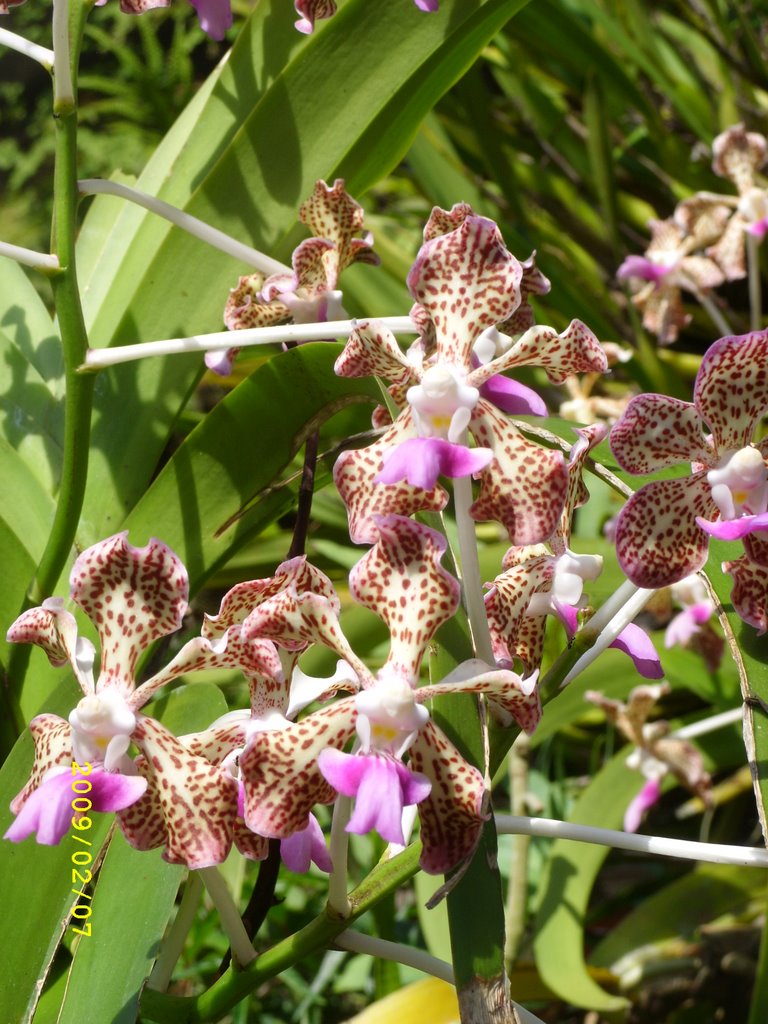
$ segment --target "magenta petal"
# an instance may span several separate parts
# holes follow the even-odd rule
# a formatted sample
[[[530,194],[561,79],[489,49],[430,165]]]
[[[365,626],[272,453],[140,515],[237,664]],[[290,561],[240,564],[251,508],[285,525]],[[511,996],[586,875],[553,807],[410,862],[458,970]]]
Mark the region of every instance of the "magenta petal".
[[[557,602],[553,606],[554,610],[561,621],[566,631],[569,641],[573,638],[578,627],[578,608],[573,605],[568,605]]]
[[[366,769],[366,758],[357,755],[347,754],[333,748],[327,748],[318,755],[317,763],[321,774],[331,786],[344,796],[355,797]]]
[[[747,233],[761,239],[768,233],[768,217],[764,217],[754,223],[747,225],[745,229]]]
[[[760,530],[768,530],[768,511],[757,515],[745,515],[736,519],[712,521],[699,517],[695,521],[704,532],[721,540],[736,540]]]
[[[661,795],[661,787],[658,779],[649,779],[645,784],[638,795],[630,802],[625,813],[624,828],[626,832],[636,832],[649,809],[658,801]]]
[[[218,375],[225,377],[230,375],[232,371],[234,357],[238,351],[238,349],[233,348],[221,351],[210,351],[205,353],[204,357],[204,361],[207,368]]]
[[[483,383],[480,387],[480,395],[502,411],[512,415],[529,415],[546,416],[548,412],[546,405],[539,395],[532,389],[501,374],[496,374]]]
[[[68,830],[73,814],[70,801],[74,798],[71,787],[71,768],[63,766],[59,769],[54,769],[49,776],[26,800],[15,820],[3,837],[17,843],[37,831],[37,842],[44,845],[57,845]]]
[[[493,459],[493,453],[487,448],[470,448],[437,438],[411,438],[394,448],[374,482],[392,484],[405,480],[412,486],[431,491],[436,486],[439,475],[454,478],[469,476],[484,469]]]
[[[620,650],[627,654],[633,661],[638,672],[646,678],[653,679],[663,678],[664,673],[657,652],[648,634],[640,627],[634,623],[630,623],[609,646]]]
[[[92,803],[94,811],[105,812],[110,812],[123,810],[135,803],[143,795],[147,788],[147,779],[139,775],[133,776],[99,770],[95,770],[88,776],[88,780],[92,782],[93,789],[87,794]]]
[[[618,279],[634,278],[657,283],[674,268],[654,263],[646,258],[638,255],[632,255],[627,257],[618,269],[616,275]]]
[[[701,626],[709,620],[715,609],[710,601],[705,601],[686,608],[673,618],[667,626],[665,633],[665,647],[669,648],[677,644],[684,646],[689,643],[693,636],[699,631]]]
[[[230,0],[189,0],[197,13],[199,22],[203,30],[213,39],[219,41],[223,40],[226,32],[232,25],[232,14]]]
[[[426,12],[436,12],[439,8],[439,0],[414,0],[414,2],[419,9]]]
[[[332,869],[332,863],[322,830],[314,815],[310,814],[306,828],[296,832],[290,836],[281,840],[280,847],[281,858],[288,869],[296,873],[302,874],[307,872],[312,861],[323,871],[329,873]]]

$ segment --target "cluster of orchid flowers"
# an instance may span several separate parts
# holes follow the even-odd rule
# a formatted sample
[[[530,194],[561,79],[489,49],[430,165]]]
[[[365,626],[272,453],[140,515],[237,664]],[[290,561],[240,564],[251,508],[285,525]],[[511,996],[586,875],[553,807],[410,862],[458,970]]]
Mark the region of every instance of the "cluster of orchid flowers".
[[[527,438],[512,415],[547,412],[537,393],[504,375],[519,366],[540,366],[554,385],[578,373],[604,373],[609,361],[593,333],[577,320],[561,332],[535,323],[529,298],[550,288],[532,256],[522,263],[507,250],[496,225],[464,204],[433,210],[407,283],[415,304],[409,314],[419,336],[405,352],[383,321],[358,321],[335,367],[339,376],[373,376],[388,382],[388,403],[374,411],[375,442],[341,454],[333,471],[354,542],[370,546],[349,576],[350,595],[385,621],[391,640],[382,666],[373,671],[352,649],[340,626],[340,603],[329,578],[300,555],[280,565],[273,577],[237,584],[165,667],[140,684],[135,675],[147,647],[181,627],[188,600],[187,574],[177,556],[157,539],[135,549],[121,533],[81,553],[71,573],[71,599],[96,626],[101,648],[98,678],[94,679],[95,650],[60,599],[23,613],[8,632],[9,642],[38,644],[54,665],[70,664],[84,695],[67,720],[44,713],[31,722],[36,754],[30,780],[11,805],[16,817],[6,838],[56,844],[69,829],[71,763],[89,762],[93,809],[114,812],[127,841],[140,850],[162,848],[166,860],[200,870],[223,862],[233,845],[250,860],[266,857],[269,839],[280,839],[282,860],[293,870],[338,870],[312,809],[336,801],[346,832],[376,831],[388,842],[402,846],[418,809],[424,871],[446,873],[472,854],[489,811],[489,781],[440,730],[427,707],[435,697],[457,693],[481,694],[498,723],[533,732],[542,713],[538,682],[548,615],[558,618],[572,640],[587,602],[583,585],[601,573],[602,559],[570,549],[573,513],[589,497],[581,476],[590,452],[608,433],[604,423],[580,429],[568,456]],[[691,404],[653,394],[635,397],[609,435],[615,456],[629,472],[650,472],[685,459],[693,462],[694,475],[649,483],[627,502],[616,523],[617,558],[631,582],[650,591],[685,580],[705,562],[708,535],[744,540],[746,555],[727,566],[737,582],[733,603],[746,620],[765,628],[768,477],[765,446],[751,440],[768,403],[768,331],[718,341],[704,357]],[[232,329],[327,318],[341,308],[340,273],[354,260],[375,261],[359,207],[338,182],[317,184],[300,217],[317,234],[298,246],[290,273],[242,278],[229,297],[224,320]],[[177,737],[143,710],[160,688],[197,670],[238,669],[249,682],[250,708],[230,712],[201,732]],[[439,628],[458,611],[463,586],[441,565],[447,542],[416,516],[444,511],[450,498],[441,480],[452,480],[464,593],[476,654],[439,682],[422,683],[422,661]],[[638,690],[642,712],[600,701],[635,742],[655,800],[662,769],[701,791],[701,777],[680,767],[681,750],[644,726],[651,702]],[[473,521],[490,521],[505,529],[511,545],[484,598],[472,571]],[[613,642],[646,678],[661,679],[660,661],[647,634],[629,620]],[[332,678],[312,679],[298,665],[303,652],[319,643],[339,658]],[[676,631],[690,640],[712,611],[691,586]],[[230,369],[235,348],[208,364],[221,373]]]
[[[716,136],[713,142],[713,171],[732,183],[737,193],[699,192],[678,203],[671,218],[650,221],[651,241],[643,256],[631,255],[620,266],[616,276],[630,281],[634,289],[633,302],[642,313],[644,326],[664,345],[672,344],[691,319],[683,304],[683,292],[690,294],[706,307],[723,333],[729,332],[712,292],[726,283],[746,278],[751,260],[756,263],[756,248],[768,232],[768,186],[759,173],[768,158],[768,140],[761,134],[747,131],[741,123]]]

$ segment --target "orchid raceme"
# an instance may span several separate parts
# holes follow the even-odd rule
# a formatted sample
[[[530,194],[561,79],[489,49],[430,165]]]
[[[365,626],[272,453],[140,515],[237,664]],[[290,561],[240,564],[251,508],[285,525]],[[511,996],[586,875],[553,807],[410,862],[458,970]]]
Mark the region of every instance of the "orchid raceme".
[[[699,570],[706,559],[709,535],[725,540],[742,539],[748,557],[759,565],[768,565],[768,476],[766,443],[754,440],[756,428],[768,407],[768,331],[721,338],[706,352],[695,380],[693,403],[654,394],[636,396],[610,434],[612,449],[619,463],[631,473],[651,473],[685,461],[694,464],[690,476],[652,481],[638,490],[623,507],[615,527],[618,562],[631,581],[647,589],[668,586]]]
[[[315,234],[298,245],[292,256],[292,271],[267,277],[260,273],[244,276],[230,293],[224,312],[224,324],[232,331],[291,323],[301,324],[345,319],[339,280],[342,271],[356,261],[375,265],[380,261],[372,249],[373,238],[370,232],[356,238],[363,230],[364,213],[362,208],[345,190],[343,179],[337,179],[331,188],[322,180],[317,182],[312,194],[300,207],[299,220]],[[231,372],[232,360],[239,349],[205,354],[206,365],[217,373],[226,375]]]
[[[232,13],[230,0],[189,0],[197,14],[201,28],[213,39],[218,41],[223,40],[227,30],[232,26]],[[123,13],[138,15],[155,8],[169,7],[170,0],[120,0],[120,8]],[[0,0],[0,14],[8,14],[10,8],[21,4],[25,0]],[[103,6],[108,0],[96,0],[96,6]]]
[[[547,284],[530,260],[524,266],[506,250],[496,225],[460,203],[449,212],[435,208],[424,231],[425,242],[408,276],[408,286],[417,304],[411,314],[421,329],[421,337],[405,355],[390,332],[375,321],[361,322],[336,364],[337,374],[350,377],[373,375],[388,379],[401,413],[377,442],[363,449],[343,453],[335,465],[335,481],[348,510],[351,537],[358,542],[370,541],[375,534],[372,517],[381,512],[405,514],[442,508],[448,499],[437,478],[479,476],[481,489],[470,513],[477,520],[495,519],[503,524],[516,544],[538,543],[552,532],[559,517],[568,481],[562,453],[546,450],[524,438],[502,411],[543,412],[543,403],[531,390],[502,377],[503,371],[525,365],[542,365],[554,383],[573,372],[605,370],[605,355],[589,329],[576,320],[560,335],[549,327],[531,326],[514,340],[496,328],[515,321],[527,277],[526,293],[544,290]],[[473,436],[477,447],[468,446],[468,434]]]

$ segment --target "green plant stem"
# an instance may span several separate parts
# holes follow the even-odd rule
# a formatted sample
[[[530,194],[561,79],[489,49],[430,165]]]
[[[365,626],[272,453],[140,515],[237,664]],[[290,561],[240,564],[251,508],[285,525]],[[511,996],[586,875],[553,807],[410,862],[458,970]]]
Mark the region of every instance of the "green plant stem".
[[[233,964],[240,968],[253,961],[256,955],[231,894],[223,877],[217,867],[199,869],[198,873],[202,879],[210,897],[217,909],[223,930],[229,939],[232,953]]]
[[[755,331],[761,330],[762,314],[762,303],[759,248],[760,243],[757,237],[747,233],[746,243],[748,263],[748,271],[750,306],[750,330]]]
[[[470,477],[456,478],[453,483],[455,512],[458,537],[463,592],[476,656],[492,666],[496,666],[482,592],[475,527],[469,513],[472,498]]]
[[[416,873],[421,849],[420,843],[414,843],[399,855],[377,865],[365,881],[350,894],[350,916],[341,918],[327,911],[302,929],[262,954],[242,971],[237,972],[230,968],[208,991],[197,997],[174,997],[146,989],[142,995],[141,1008],[142,1018],[159,1024],[198,1024],[219,1019],[256,988],[312,953],[328,947],[338,935],[382,898],[396,889]]]
[[[169,933],[163,942],[160,953],[147,984],[158,991],[165,991],[171,980],[174,968],[181,954],[187,937],[194,921],[203,887],[203,883],[199,873],[194,871],[189,874],[180,905]]]

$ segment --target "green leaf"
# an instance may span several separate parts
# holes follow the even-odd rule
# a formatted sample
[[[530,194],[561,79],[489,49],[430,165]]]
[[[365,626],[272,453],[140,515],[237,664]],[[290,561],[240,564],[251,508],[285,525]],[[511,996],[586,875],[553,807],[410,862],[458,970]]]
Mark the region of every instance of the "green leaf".
[[[627,1007],[627,999],[608,994],[594,982],[587,971],[584,954],[584,925],[586,909],[595,879],[610,848],[557,839],[552,845],[541,879],[535,928],[534,951],[542,980],[564,1000],[577,1006],[602,1012],[608,1012]],[[626,806],[640,788],[640,778],[625,767],[626,753],[620,753],[598,773],[576,803],[567,820],[575,823],[620,828]]]
[[[63,389],[63,359],[59,340],[55,328],[42,300],[22,268],[13,260],[0,256],[0,330],[10,339],[55,395],[60,396]]]

